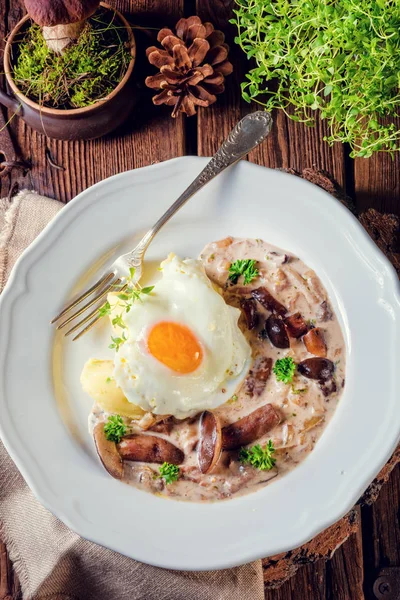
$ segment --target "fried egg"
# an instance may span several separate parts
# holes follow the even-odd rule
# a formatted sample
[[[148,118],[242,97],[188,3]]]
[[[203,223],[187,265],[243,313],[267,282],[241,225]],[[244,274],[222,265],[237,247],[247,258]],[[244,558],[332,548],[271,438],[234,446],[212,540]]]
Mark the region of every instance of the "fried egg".
[[[128,401],[152,413],[173,415],[181,419],[191,416],[205,409],[215,408],[224,403],[234,394],[246,375],[250,365],[251,352],[250,347],[238,326],[240,310],[227,304],[208,278],[201,261],[192,259],[183,260],[171,254],[161,265],[162,277],[156,284],[152,292],[134,303],[129,312],[123,315],[127,340],[120,347],[114,358],[114,376],[116,383],[123,391]]]

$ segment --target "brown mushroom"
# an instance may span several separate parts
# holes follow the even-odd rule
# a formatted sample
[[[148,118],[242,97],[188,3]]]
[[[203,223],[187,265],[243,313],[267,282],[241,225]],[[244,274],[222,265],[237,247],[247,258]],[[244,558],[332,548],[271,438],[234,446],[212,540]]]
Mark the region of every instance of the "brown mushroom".
[[[114,442],[107,440],[104,430],[104,423],[100,422],[94,427],[93,434],[95,444],[98,455],[104,467],[111,476],[117,479],[122,479],[123,471],[123,464],[122,459],[118,451],[117,446]]]
[[[297,339],[307,333],[308,329],[307,324],[302,316],[299,312],[297,312],[285,318],[285,322],[288,332],[290,336]]]
[[[290,259],[289,255],[280,253],[273,251],[269,251],[269,255],[273,257],[272,260],[275,264],[284,264],[288,263]]]
[[[314,379],[323,382],[329,380],[332,376],[334,372],[335,367],[333,362],[328,359],[324,358],[315,357],[304,360],[298,364],[298,371],[304,376],[310,379]]]
[[[259,318],[256,302],[254,298],[245,298],[241,300],[241,306],[246,319],[246,323],[249,330],[253,329],[257,326]]]
[[[152,431],[169,435],[175,423],[175,420],[173,416],[169,416],[157,422],[149,428],[149,431]]]
[[[273,361],[271,357],[258,357],[255,361],[245,381],[246,393],[257,396],[260,396],[264,390],[272,369]]]
[[[46,41],[48,47],[56,53],[62,53],[70,43],[78,38],[82,31],[88,18],[95,12],[99,5],[100,0],[25,0],[26,9],[31,19],[37,23],[42,28],[43,36]]]
[[[200,471],[205,474],[210,472],[217,463],[221,453],[222,441],[221,425],[218,417],[210,411],[204,411],[201,416],[199,425],[200,437],[197,447],[197,457]]]
[[[222,429],[222,446],[223,450],[233,450],[249,444],[261,437],[274,427],[280,423],[281,417],[272,404],[266,404],[238,421],[227,426]]]
[[[327,352],[327,348],[321,328],[312,328],[303,338],[304,343],[308,352],[318,357],[326,358]]]
[[[329,396],[337,391],[337,385],[335,379],[331,379],[330,381],[324,382],[320,382],[319,386],[324,396],[325,397],[329,397]]]
[[[326,300],[321,303],[317,312],[317,320],[320,321],[324,322],[332,320],[333,316],[333,314],[330,306],[328,302]]]
[[[265,287],[260,287],[252,291],[252,296],[265,308],[270,311],[278,314],[282,316],[286,315],[287,309],[279,301],[275,299]]]
[[[146,435],[132,435],[124,437],[118,445],[118,450],[122,459],[126,460],[150,463],[161,463],[168,462],[177,465],[181,464],[184,459],[184,452],[170,442],[158,436]]]
[[[282,349],[288,348],[290,347],[290,343],[285,323],[281,317],[271,314],[267,320],[265,326],[266,331],[271,342],[275,347]]]

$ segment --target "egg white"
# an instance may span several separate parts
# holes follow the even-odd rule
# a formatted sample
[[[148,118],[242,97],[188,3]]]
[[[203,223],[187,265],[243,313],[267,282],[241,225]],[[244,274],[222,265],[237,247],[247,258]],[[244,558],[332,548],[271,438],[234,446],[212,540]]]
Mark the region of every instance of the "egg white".
[[[225,402],[234,394],[246,375],[250,365],[251,349],[238,326],[239,309],[227,305],[222,297],[214,288],[207,276],[201,261],[192,259],[182,260],[173,255],[161,264],[162,275],[151,294],[143,296],[142,301],[136,301],[128,313],[123,316],[128,340],[121,345],[114,359],[114,377],[117,384],[123,391],[128,401],[156,414],[169,414],[181,419],[195,414],[205,409],[215,408]],[[163,364],[151,355],[147,347],[147,337],[152,327],[162,321],[172,321],[188,327],[202,346],[203,359],[200,365],[193,373],[179,374]]]

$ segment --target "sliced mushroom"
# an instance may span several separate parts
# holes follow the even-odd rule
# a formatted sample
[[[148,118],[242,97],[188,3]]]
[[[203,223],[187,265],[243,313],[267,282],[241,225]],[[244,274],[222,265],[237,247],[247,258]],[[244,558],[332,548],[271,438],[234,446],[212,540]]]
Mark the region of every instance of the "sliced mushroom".
[[[271,342],[275,347],[283,349],[290,347],[290,343],[288,335],[286,328],[285,323],[281,317],[271,314],[267,320],[265,326],[268,336]]]
[[[95,444],[98,455],[104,467],[111,476],[117,479],[122,479],[123,471],[123,464],[122,459],[118,451],[117,446],[114,442],[107,440],[104,430],[104,422],[100,422],[94,427],[93,434]]]
[[[169,416],[159,421],[153,425],[149,428],[149,431],[152,431],[169,435],[175,423],[174,417],[173,416]]]
[[[304,273],[304,278],[305,277],[308,283],[310,290],[316,295],[319,302],[323,302],[326,298],[324,289],[323,289],[320,281],[316,274],[313,270],[309,270]]]
[[[222,441],[221,425],[218,417],[210,411],[204,411],[200,418],[199,431],[200,429],[200,438],[197,447],[197,457],[200,471],[204,474],[210,472],[217,463],[221,453]]]
[[[314,416],[304,421],[303,429],[302,430],[303,432],[308,431],[312,429],[323,422],[325,419],[324,415],[314,415]]]
[[[328,380],[332,377],[335,367],[333,362],[328,359],[316,357],[303,360],[302,362],[298,364],[298,371],[304,376],[310,379],[314,379],[323,382]]]
[[[303,340],[308,352],[318,357],[326,358],[327,352],[327,348],[321,328],[312,328],[305,336],[304,334]]]
[[[299,338],[307,333],[308,329],[307,324],[302,316],[300,312],[296,312],[296,313],[285,318],[285,322],[289,335],[294,338]]]
[[[319,297],[315,294],[309,286],[307,280],[295,269],[289,266],[286,268],[286,272],[294,281],[294,285],[299,288],[299,291],[301,291],[310,307],[311,307],[316,303],[320,301]]]
[[[279,291],[284,289],[288,287],[290,284],[288,279],[285,273],[282,269],[278,268],[272,279],[273,281],[275,290]]]
[[[233,238],[229,236],[225,238],[214,243],[214,245],[218,248],[225,248],[231,245],[233,241]]]
[[[317,320],[323,322],[329,321],[333,319],[333,314],[329,304],[328,301],[324,300],[320,305],[317,314]]]
[[[252,298],[246,298],[241,300],[241,306],[246,319],[246,323],[249,330],[253,329],[257,326],[259,318],[259,313],[258,315],[256,301]]]
[[[222,448],[225,450],[233,450],[249,444],[261,437],[274,427],[279,424],[281,419],[279,414],[272,404],[266,404],[240,420],[227,426],[222,429]]]
[[[272,369],[273,362],[272,358],[266,357],[258,357],[255,361],[245,381],[246,392],[249,394],[259,396],[264,390]]]
[[[184,453],[170,442],[157,436],[147,435],[131,435],[123,438],[118,445],[118,450],[123,460],[137,461],[149,463],[162,463],[167,462],[178,465],[182,463],[184,459]]]
[[[336,380],[332,378],[330,381],[320,383],[320,388],[325,398],[329,396],[337,391],[337,385],[335,381]]]
[[[286,315],[287,309],[279,301],[275,299],[265,287],[260,287],[252,291],[252,296],[265,308],[270,311],[278,314],[282,316]]]
[[[289,255],[285,254],[283,254],[273,251],[269,251],[269,255],[273,257],[272,259],[275,264],[285,264],[289,262]]]

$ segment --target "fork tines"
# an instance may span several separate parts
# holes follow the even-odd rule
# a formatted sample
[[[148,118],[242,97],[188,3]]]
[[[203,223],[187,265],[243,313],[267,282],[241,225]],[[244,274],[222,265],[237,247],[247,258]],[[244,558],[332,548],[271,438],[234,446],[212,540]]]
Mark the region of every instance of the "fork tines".
[[[75,332],[82,326],[88,323],[72,340],[76,340],[89,330],[101,317],[99,310],[103,304],[102,299],[110,292],[116,288],[122,291],[121,284],[121,279],[116,276],[115,272],[110,272],[101,277],[96,283],[74,301],[61,311],[51,322],[53,324],[59,320],[93,294],[96,295],[69,316],[57,326],[58,331],[69,324],[75,319],[87,311],[89,308],[94,307],[84,318],[79,321],[70,329],[64,334],[67,336]]]

